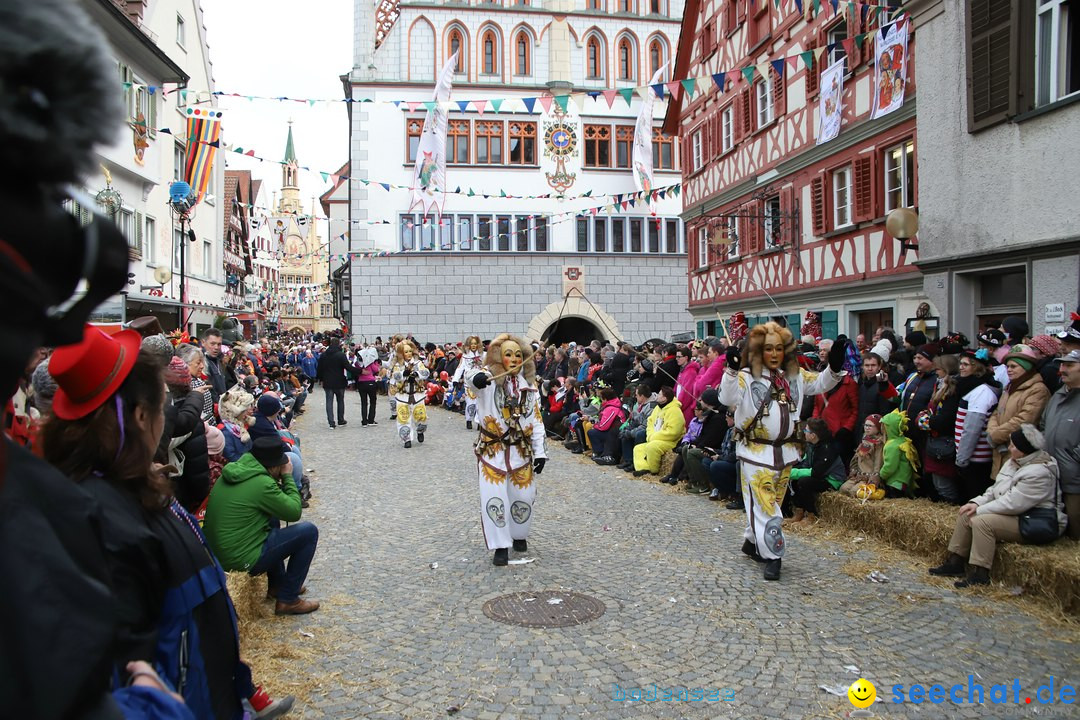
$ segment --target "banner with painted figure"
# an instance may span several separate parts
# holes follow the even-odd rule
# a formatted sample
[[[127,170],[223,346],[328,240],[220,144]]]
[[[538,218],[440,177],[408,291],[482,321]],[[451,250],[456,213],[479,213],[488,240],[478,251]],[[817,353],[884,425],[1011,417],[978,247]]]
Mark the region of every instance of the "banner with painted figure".
[[[903,105],[906,88],[906,72],[908,49],[909,23],[905,20],[878,31],[875,44],[874,106],[871,118],[881,117],[894,111]]]
[[[213,164],[220,140],[222,113],[214,108],[187,108],[186,157],[184,179],[190,186],[198,201],[202,200],[208,187],[213,168]]]
[[[433,207],[437,221],[440,217],[445,201],[446,180],[445,173],[445,151],[448,119],[444,104],[450,97],[458,53],[454,52],[440,71],[433,96],[434,108],[427,111],[417,149],[413,180],[413,198],[409,211],[421,204],[424,214],[429,214]]]
[[[845,59],[841,58],[822,72],[820,79],[817,144],[819,145],[834,139],[840,131],[843,111],[842,103],[844,79]]]
[[[280,253],[285,253],[285,241],[293,218],[290,216],[276,216],[268,218],[267,222],[271,232],[274,243],[274,251]]]
[[[653,110],[655,94],[651,86],[660,83],[666,69],[662,65],[652,76],[636,121],[632,155],[632,163],[634,170],[634,178],[637,189],[645,193],[651,193],[654,183],[653,148]]]

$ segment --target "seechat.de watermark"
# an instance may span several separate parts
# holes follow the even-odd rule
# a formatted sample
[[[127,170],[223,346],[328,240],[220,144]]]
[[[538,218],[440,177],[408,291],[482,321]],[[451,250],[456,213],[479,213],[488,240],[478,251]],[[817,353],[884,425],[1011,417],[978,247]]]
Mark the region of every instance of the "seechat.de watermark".
[[[969,675],[966,684],[956,684],[949,686],[938,684],[928,685],[914,684],[909,687],[902,685],[892,685],[890,703],[983,704],[1033,706],[1073,705],[1077,703],[1077,691],[1075,687],[1051,676],[1048,683],[1044,683],[1033,690],[1023,688],[1021,681],[1017,679],[1004,683],[982,685],[973,675]]]
[[[644,687],[625,687],[612,683],[612,700],[620,702],[701,702],[705,703],[724,702],[732,702],[735,698],[735,690],[728,688],[706,688],[664,687],[658,686],[654,683]]]

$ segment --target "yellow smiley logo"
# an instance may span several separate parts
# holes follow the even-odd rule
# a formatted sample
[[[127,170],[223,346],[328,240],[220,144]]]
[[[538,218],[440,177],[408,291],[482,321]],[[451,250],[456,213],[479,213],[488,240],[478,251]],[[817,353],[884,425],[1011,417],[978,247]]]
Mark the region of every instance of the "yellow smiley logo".
[[[874,702],[876,698],[876,688],[871,682],[860,678],[851,685],[848,690],[848,697],[853,706],[857,708],[864,709],[870,707]]]

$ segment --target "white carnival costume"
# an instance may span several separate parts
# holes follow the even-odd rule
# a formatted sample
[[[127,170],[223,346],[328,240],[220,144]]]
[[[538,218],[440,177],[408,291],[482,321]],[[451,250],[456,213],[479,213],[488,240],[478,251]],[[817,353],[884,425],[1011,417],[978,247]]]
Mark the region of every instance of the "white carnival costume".
[[[481,339],[477,336],[471,336],[466,339],[463,353],[456,371],[452,379],[453,384],[462,383],[467,372],[474,372],[483,368],[484,354]],[[471,384],[465,383],[465,416],[467,429],[472,429],[473,422],[477,421],[477,395]]]
[[[396,418],[398,425],[398,434],[406,448],[411,448],[413,440],[423,443],[426,430],[426,381],[430,374],[428,369],[418,357],[414,346],[406,340],[397,345],[395,363],[390,372],[389,394],[396,400]]]
[[[804,397],[829,391],[839,383],[843,375],[826,368],[821,374],[799,369],[785,375],[782,361],[778,368],[747,366],[737,372],[727,368],[721,380],[719,398],[721,403],[735,411],[734,424],[742,493],[748,522],[744,535],[743,551],[755,558],[769,563],[765,573],[766,579],[779,579],[779,560],[784,556],[785,544],[783,534],[781,505],[788,490],[791,469],[802,457],[803,442],[799,431],[800,411]],[[793,348],[790,331],[770,322],[751,331],[751,344],[756,335],[783,338],[788,348]]]
[[[489,345],[487,367],[465,371],[465,383],[476,391],[480,435],[475,446],[481,502],[482,526],[488,550],[495,550],[495,565],[506,565],[509,546],[524,552],[533,512],[536,489],[534,475],[541,472],[546,461],[545,430],[540,409],[540,392],[535,384],[532,360],[522,357],[524,343],[503,334]],[[504,352],[513,356],[509,361],[504,356]]]

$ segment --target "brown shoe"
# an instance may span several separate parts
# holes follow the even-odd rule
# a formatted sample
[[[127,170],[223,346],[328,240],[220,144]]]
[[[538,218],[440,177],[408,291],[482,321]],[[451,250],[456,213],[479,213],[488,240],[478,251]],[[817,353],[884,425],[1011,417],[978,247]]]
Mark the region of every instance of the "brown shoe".
[[[268,588],[266,599],[276,599],[278,594],[278,588]],[[302,586],[298,593],[299,595],[303,595],[307,593],[307,589],[306,586]]]
[[[318,610],[320,606],[319,602],[310,600],[298,599],[295,603],[288,604],[279,601],[275,603],[275,615],[296,615],[307,614]]]

